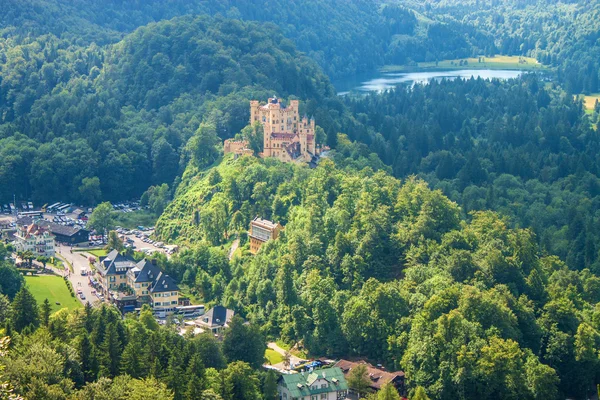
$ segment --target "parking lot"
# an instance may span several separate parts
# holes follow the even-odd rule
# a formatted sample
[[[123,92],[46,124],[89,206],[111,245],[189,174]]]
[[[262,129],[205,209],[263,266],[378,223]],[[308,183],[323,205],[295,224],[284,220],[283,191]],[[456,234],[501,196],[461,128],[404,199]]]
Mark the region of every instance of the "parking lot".
[[[143,252],[149,255],[155,252],[161,252],[170,257],[175,251],[173,246],[168,246],[161,242],[153,240],[151,236],[154,231],[150,228],[144,228],[144,230],[137,229],[133,230],[129,230],[122,228],[117,228],[116,231],[123,240],[126,247],[133,247],[134,250]]]

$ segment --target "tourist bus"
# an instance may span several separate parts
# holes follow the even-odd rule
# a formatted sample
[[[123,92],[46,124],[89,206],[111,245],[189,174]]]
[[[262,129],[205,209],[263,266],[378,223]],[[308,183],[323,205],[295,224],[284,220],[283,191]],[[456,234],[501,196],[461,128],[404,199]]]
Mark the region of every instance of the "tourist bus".
[[[20,212],[19,215],[21,217],[30,217],[32,218],[41,217],[39,218],[43,217],[43,212],[41,211],[27,211],[25,212]]]
[[[180,315],[185,319],[186,318],[194,318],[203,315],[205,312],[205,306],[203,305],[192,305],[188,306],[181,306],[176,308],[176,313]]]
[[[61,203],[59,202],[57,202],[53,204],[46,208],[47,211],[50,212],[54,211]]]

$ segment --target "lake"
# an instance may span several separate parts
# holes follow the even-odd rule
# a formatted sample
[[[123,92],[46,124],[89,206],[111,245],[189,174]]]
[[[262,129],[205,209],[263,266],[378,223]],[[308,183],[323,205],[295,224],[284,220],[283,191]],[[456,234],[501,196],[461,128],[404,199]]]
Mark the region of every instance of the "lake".
[[[453,79],[459,78],[468,79],[472,77],[476,78],[491,79],[495,78],[502,79],[509,79],[518,77],[523,71],[518,70],[478,69],[464,69],[460,70],[447,70],[425,71],[403,72],[378,72],[359,75],[339,81],[333,83],[339,95],[344,95],[350,92],[360,92],[381,91],[395,87],[396,85],[405,83],[410,84],[431,82],[432,80]]]

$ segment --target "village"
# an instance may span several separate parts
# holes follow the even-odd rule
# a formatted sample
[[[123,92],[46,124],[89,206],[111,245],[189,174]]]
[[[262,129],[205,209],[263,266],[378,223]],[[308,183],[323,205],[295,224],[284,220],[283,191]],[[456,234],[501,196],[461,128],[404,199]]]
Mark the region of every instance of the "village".
[[[151,240],[152,228],[139,227],[131,230],[119,227],[114,228],[124,249],[141,250],[147,257],[136,261],[130,252],[102,251],[107,237],[87,229],[86,222],[92,210],[59,202],[36,210],[29,201],[19,212],[11,205],[5,208],[5,216],[0,221],[2,236],[6,243],[13,243],[15,251],[14,257],[24,274],[56,274],[67,279],[78,301],[97,307],[103,304],[112,304],[124,315],[131,313],[139,313],[145,306],[150,308],[159,324],[172,324],[183,335],[208,333],[221,340],[236,312],[218,304],[207,310],[203,304],[194,304],[181,290],[177,282],[159,268],[155,259],[148,257],[154,252],[162,250],[169,258],[179,247]],[[404,373],[400,371],[391,372],[362,360],[337,360],[325,358],[308,358],[300,351],[282,348],[279,343],[271,342],[268,346],[264,367],[281,373],[277,389],[281,400],[317,399],[337,400],[358,398],[360,391],[354,391],[348,381],[351,370],[359,368],[368,378],[370,391],[378,391],[384,384],[391,384],[401,396],[405,396]],[[315,143],[315,119],[299,116],[299,101],[293,99],[288,106],[274,96],[263,106],[257,101],[250,101],[251,123],[260,123],[264,131],[264,146],[258,157],[273,157],[287,163],[298,163],[314,167],[326,149]],[[276,240],[285,227],[278,222],[255,216],[248,228],[248,249],[251,254],[256,255],[267,241]],[[226,139],[223,145],[224,154],[234,153],[235,157],[254,156],[247,139]],[[114,211],[127,210],[129,206],[119,206]]]

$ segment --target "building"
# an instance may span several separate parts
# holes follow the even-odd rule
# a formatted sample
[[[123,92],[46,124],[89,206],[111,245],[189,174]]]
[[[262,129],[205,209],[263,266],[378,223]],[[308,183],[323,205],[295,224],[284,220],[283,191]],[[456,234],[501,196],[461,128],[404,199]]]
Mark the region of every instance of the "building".
[[[267,104],[262,105],[256,100],[250,101],[251,124],[258,122],[263,125],[264,135],[263,157],[274,157],[284,162],[310,162],[320,153],[316,145],[315,130],[315,120],[306,116],[299,118],[299,100],[293,100],[287,105],[274,96],[268,99]]]
[[[78,226],[68,226],[59,224],[39,218],[27,217],[21,217],[16,222],[17,226],[29,225],[35,222],[37,224],[46,228],[55,236],[55,240],[62,243],[73,244],[85,242],[89,240],[89,231]]]
[[[196,326],[204,331],[209,330],[214,334],[220,334],[222,330],[228,327],[228,325],[235,314],[234,311],[226,308],[223,306],[219,305],[214,307],[207,312],[202,316],[195,321]]]
[[[123,313],[133,311],[145,304],[150,305],[154,311],[161,313],[172,312],[179,306],[179,288],[173,279],[160,271],[154,260],[150,261],[144,259],[137,263],[132,259],[113,250],[97,264],[98,280],[103,292],[111,302],[115,303]]]
[[[368,375],[371,383],[370,388],[375,391],[381,390],[379,389],[386,384],[391,382],[401,396],[406,396],[405,379],[404,372],[400,371],[390,372],[384,370],[376,367],[363,361],[358,362],[354,362],[342,359],[335,364],[335,366],[340,368],[344,375],[347,376],[353,368],[361,364],[366,366]]]
[[[250,156],[254,155],[254,151],[249,148],[249,144],[247,140],[228,139],[224,141],[224,154],[230,153],[234,153],[237,157],[243,155],[250,155]]]
[[[308,372],[303,372],[295,374],[283,374],[278,380],[278,394],[280,400],[298,400],[302,399],[315,400],[339,400],[346,399],[348,392],[348,385],[345,377],[341,369],[336,366],[331,368],[321,369]]]
[[[152,300],[151,307],[152,305],[153,310],[160,312],[173,312],[178,307],[179,289],[176,283],[170,276],[163,273],[164,272],[159,272],[159,273],[149,287],[149,293]]]
[[[283,162],[290,162],[305,163],[312,167],[316,166],[322,148],[316,144],[315,127],[315,120],[306,116],[300,117],[298,100],[291,100],[288,106],[275,96],[269,99],[265,105],[256,100],[250,101],[250,124],[260,123],[263,127],[264,136],[263,151],[259,156],[264,157],[274,157]],[[228,139],[224,141],[224,153],[234,153],[237,157],[243,155],[254,155],[253,150],[249,148],[248,140]]]
[[[249,234],[250,240],[250,252],[255,255],[259,250],[263,243],[268,242],[266,241],[277,239],[281,230],[283,229],[283,226],[278,223],[274,223],[270,221],[256,217],[253,221],[251,221]]]
[[[127,272],[136,265],[134,260],[130,257],[120,254],[117,250],[113,250],[106,256],[101,258],[97,265],[97,280],[99,283],[105,296],[110,296],[110,291],[114,291],[126,289],[127,285]]]
[[[15,244],[17,251],[31,251],[35,257],[43,256],[54,257],[55,251],[54,242],[55,238],[49,230],[37,224],[33,224],[29,225],[25,225],[19,226],[14,236],[15,240]]]

